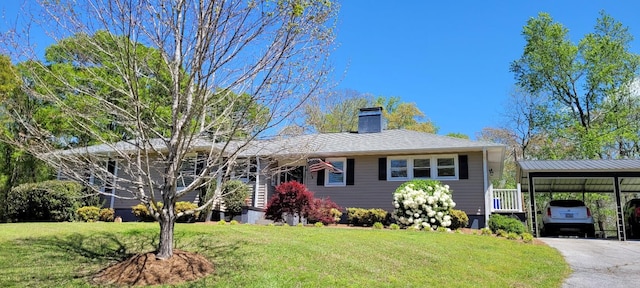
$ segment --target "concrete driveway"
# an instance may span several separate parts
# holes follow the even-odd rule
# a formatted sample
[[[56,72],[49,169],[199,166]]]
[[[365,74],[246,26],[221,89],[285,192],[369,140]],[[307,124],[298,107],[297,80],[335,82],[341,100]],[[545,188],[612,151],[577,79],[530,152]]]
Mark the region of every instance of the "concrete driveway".
[[[563,287],[605,287],[609,288],[620,287],[640,287],[640,241],[627,241],[625,242],[613,240],[591,239],[561,238],[538,238],[561,253],[568,263],[573,271],[569,278],[564,282]]]

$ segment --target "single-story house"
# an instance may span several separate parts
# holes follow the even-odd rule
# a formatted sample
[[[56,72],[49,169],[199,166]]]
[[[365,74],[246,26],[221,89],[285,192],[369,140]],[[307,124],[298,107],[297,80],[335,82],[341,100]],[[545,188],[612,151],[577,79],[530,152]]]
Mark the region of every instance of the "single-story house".
[[[453,192],[453,199],[457,204],[456,208],[465,211],[468,215],[472,226],[483,228],[490,214],[496,212],[523,212],[518,190],[492,189],[491,180],[501,178],[506,147],[500,144],[450,137],[408,130],[385,130],[382,115],[382,107],[360,109],[358,132],[334,133],[294,136],[268,140],[253,140],[262,145],[253,145],[241,152],[238,159],[245,159],[244,164],[239,166],[237,177],[252,187],[252,200],[247,210],[250,215],[243,215],[244,222],[255,222],[261,217],[269,197],[277,185],[286,181],[295,180],[304,184],[319,197],[328,197],[342,207],[379,208],[392,212],[392,194],[402,182],[413,179],[435,179],[449,185]],[[125,219],[132,219],[130,209],[138,201],[108,197],[106,203]],[[204,155],[196,153],[212,145],[204,140],[192,143],[193,161],[183,164],[183,171],[198,171],[197,159]],[[331,164],[343,173],[334,173],[328,169],[311,172],[308,168],[308,159],[320,159]],[[104,153],[114,146],[105,144],[84,148],[89,153]],[[108,171],[118,174],[119,163],[116,157],[106,163]],[[124,187],[112,184],[105,188],[117,196],[124,192],[113,187]],[[185,197],[187,201],[195,200],[196,194]]]

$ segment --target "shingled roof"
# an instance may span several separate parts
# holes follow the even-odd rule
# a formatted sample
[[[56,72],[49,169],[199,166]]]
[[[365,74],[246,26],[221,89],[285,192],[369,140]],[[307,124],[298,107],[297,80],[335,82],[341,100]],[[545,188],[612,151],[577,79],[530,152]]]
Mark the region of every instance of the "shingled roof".
[[[501,144],[457,138],[409,130],[399,129],[397,130],[386,130],[376,133],[329,133],[295,136],[290,138],[275,140],[268,144],[275,150],[285,147],[290,148],[275,154],[301,153],[305,152],[311,154],[322,156],[347,155],[364,155],[426,153],[440,153],[470,151],[480,151],[487,149],[499,153],[504,153],[505,146]],[[265,152],[271,150],[265,148]]]
[[[397,130],[385,130],[375,133],[326,133],[277,138],[266,140],[254,140],[248,143],[241,141],[235,141],[229,144],[234,147],[246,144],[239,155],[244,156],[304,155],[323,156],[388,155],[396,155],[418,153],[450,153],[487,150],[490,158],[496,161],[502,161],[505,146],[501,144],[457,138],[409,130],[399,129]],[[126,153],[136,151],[136,146],[125,141],[111,144],[103,144],[61,151],[62,154],[107,154],[117,151]],[[193,151],[199,151],[222,148],[222,143],[213,144],[210,140],[202,139],[195,139],[190,146]],[[151,142],[155,149],[162,151],[166,149],[164,142],[159,139],[153,139]]]

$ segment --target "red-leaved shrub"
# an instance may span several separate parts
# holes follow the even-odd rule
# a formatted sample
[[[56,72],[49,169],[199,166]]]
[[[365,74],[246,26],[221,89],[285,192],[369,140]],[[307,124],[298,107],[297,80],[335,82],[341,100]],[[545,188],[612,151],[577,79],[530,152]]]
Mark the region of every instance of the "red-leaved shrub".
[[[333,224],[339,221],[342,214],[340,211],[343,209],[339,206],[328,197],[326,198],[313,198],[313,205],[312,209],[309,213],[308,218],[310,222],[321,222],[325,225]]]
[[[266,218],[276,221],[282,221],[284,213],[291,215],[296,215],[302,217],[307,217],[312,208],[313,202],[313,192],[307,190],[306,186],[296,181],[289,181],[291,182],[286,182],[279,185],[275,188],[275,194],[268,200],[267,207],[265,214]]]

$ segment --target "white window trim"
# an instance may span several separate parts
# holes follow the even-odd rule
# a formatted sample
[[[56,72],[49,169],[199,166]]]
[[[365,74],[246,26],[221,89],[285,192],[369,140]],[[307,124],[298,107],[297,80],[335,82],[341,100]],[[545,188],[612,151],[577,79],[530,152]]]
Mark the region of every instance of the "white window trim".
[[[391,156],[387,157],[387,181],[406,181],[414,179],[421,179],[444,180],[459,180],[459,171],[458,154],[437,154],[435,155],[418,155],[396,156]],[[414,177],[413,172],[414,159],[430,159],[431,178],[418,177]],[[455,175],[453,176],[438,177],[437,173],[438,173],[437,159],[441,159],[442,158],[454,158],[454,165]],[[392,177],[391,168],[391,160],[407,160],[407,177]]]
[[[330,174],[329,170],[325,169],[324,170],[325,176],[324,181],[325,179],[325,187],[341,187],[346,186],[346,177],[347,169],[349,169],[349,167],[347,167],[347,158],[345,157],[335,157],[333,158],[326,158],[325,161],[328,162],[342,162],[344,163],[342,171],[342,182],[340,183],[330,183],[329,180],[329,174]]]

